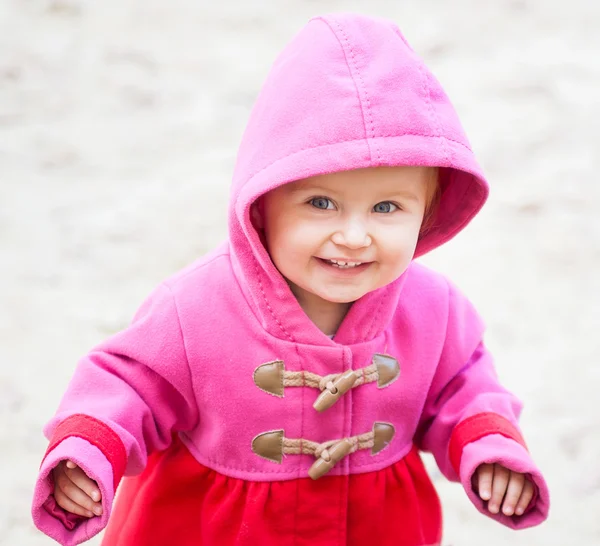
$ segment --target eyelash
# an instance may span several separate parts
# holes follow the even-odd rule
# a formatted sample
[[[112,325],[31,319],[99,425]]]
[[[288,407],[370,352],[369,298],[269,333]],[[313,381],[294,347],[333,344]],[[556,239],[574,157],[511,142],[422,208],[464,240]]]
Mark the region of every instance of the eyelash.
[[[324,197],[315,197],[307,201],[310,205],[319,210],[333,210],[328,206],[325,208],[319,207],[314,204],[317,201],[326,201],[330,204],[333,204],[332,200],[328,198]],[[383,201],[376,204],[373,208],[374,209],[379,205],[386,204],[390,205],[391,210],[384,212],[376,212],[379,214],[389,214],[397,210],[401,210],[400,206],[390,201]]]

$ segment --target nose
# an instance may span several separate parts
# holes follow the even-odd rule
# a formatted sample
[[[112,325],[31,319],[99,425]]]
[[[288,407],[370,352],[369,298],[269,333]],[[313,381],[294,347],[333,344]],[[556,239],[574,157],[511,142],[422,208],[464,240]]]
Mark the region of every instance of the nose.
[[[332,236],[332,240],[336,245],[345,246],[351,249],[358,249],[370,246],[372,241],[364,222],[356,219],[351,219],[343,225],[341,229],[337,230]]]

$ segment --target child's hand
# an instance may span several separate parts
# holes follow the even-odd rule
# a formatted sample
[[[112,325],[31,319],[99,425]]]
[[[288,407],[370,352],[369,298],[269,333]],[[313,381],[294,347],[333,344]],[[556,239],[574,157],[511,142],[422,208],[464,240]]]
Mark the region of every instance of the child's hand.
[[[91,517],[102,514],[102,505],[97,501],[101,501],[101,495],[97,483],[89,478],[80,467],[71,461],[62,461],[53,469],[54,487],[54,496],[57,504],[65,510],[74,514],[86,517]]]
[[[481,499],[488,502],[488,510],[493,514],[498,514],[503,500],[502,511],[505,516],[522,515],[533,497],[534,485],[526,478],[525,474],[512,471],[497,463],[495,464],[481,464],[474,475],[473,484]]]

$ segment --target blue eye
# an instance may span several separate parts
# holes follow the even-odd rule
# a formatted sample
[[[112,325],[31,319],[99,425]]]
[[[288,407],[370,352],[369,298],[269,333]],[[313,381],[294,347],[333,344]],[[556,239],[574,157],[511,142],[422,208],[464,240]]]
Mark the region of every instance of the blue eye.
[[[388,213],[393,212],[393,211],[398,209],[398,207],[394,204],[388,201],[384,202],[381,202],[377,204],[373,207],[374,212],[381,213]]]
[[[330,209],[334,208],[332,203],[329,199],[321,197],[311,199],[310,204],[316,208],[324,210]]]

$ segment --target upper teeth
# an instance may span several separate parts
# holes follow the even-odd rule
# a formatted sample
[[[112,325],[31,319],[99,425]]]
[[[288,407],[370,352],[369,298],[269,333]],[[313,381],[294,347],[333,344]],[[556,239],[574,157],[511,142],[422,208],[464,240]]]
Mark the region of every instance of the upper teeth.
[[[331,259],[332,260],[327,260],[332,264],[341,267],[355,267],[362,264],[362,262],[348,262],[335,260]]]

